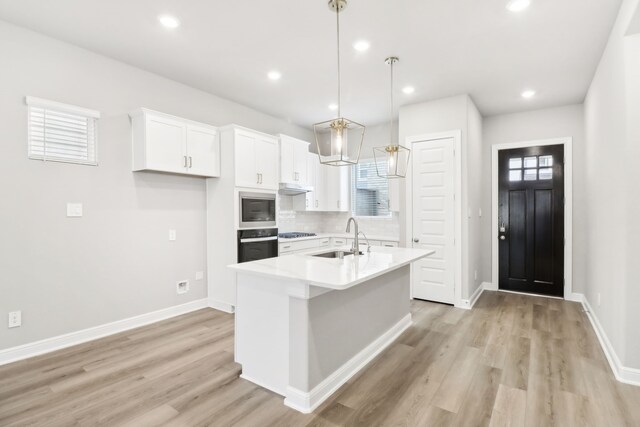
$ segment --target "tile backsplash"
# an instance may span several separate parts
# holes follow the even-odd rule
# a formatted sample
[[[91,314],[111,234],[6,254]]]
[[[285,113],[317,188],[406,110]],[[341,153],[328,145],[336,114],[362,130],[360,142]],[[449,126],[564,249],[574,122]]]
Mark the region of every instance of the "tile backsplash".
[[[293,198],[290,196],[279,195],[278,225],[281,232],[290,232],[294,231],[303,232],[328,233],[344,233],[348,218],[353,215],[348,212],[315,212],[293,211]],[[358,217],[358,223],[360,228],[365,234],[399,239],[399,223],[398,214],[394,212],[390,218]]]

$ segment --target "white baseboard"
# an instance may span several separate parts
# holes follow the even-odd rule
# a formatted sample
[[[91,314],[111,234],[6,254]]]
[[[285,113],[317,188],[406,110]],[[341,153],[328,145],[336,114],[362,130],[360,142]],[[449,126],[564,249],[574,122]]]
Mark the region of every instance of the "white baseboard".
[[[584,302],[584,295],[580,293],[572,293],[566,296],[565,295],[565,300],[570,301],[582,303]]]
[[[595,313],[592,309],[585,295],[574,293],[575,297],[580,299],[595,332],[612,370],[616,379],[620,382],[636,386],[640,386],[640,369],[631,368],[623,366],[621,361],[614,349]]]
[[[208,302],[208,306],[211,308],[228,313],[233,313],[235,312],[235,308],[233,305],[223,302],[211,299],[209,299]]]
[[[472,309],[475,304],[482,293],[485,289],[484,287],[484,283],[481,283],[468,300],[461,300],[461,302],[460,303],[455,305],[455,307],[465,309]]]
[[[483,281],[482,286],[485,291],[497,291],[499,290],[498,285],[490,282],[484,282]]]
[[[340,387],[345,383],[381,352],[396,340],[412,323],[411,314],[408,314],[386,332],[335,371],[328,377],[315,387],[308,393],[292,387],[287,387],[286,398],[284,404],[302,413],[310,413],[335,392]]]
[[[81,330],[2,350],[0,350],[0,365],[6,364],[51,352],[97,339],[135,328],[208,307],[207,299],[205,298],[174,306],[148,313],[113,322]]]

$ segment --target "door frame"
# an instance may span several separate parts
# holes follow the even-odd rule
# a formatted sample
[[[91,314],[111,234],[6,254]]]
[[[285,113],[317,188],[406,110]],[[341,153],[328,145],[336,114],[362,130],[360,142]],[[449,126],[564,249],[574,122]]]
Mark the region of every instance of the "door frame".
[[[454,141],[454,170],[454,208],[455,212],[454,227],[454,246],[456,255],[454,261],[454,307],[467,308],[462,299],[462,247],[464,243],[462,237],[462,158],[461,141],[462,133],[460,129],[450,131],[417,135],[409,136],[405,138],[405,145],[413,151],[415,143],[433,141],[452,138]],[[413,192],[412,161],[410,161],[408,167],[405,179],[405,199],[406,217],[405,236],[407,247],[412,244],[413,234]],[[411,268],[411,279],[410,296],[413,300],[413,272],[414,266],[412,263]]]
[[[492,281],[490,290],[499,290],[499,255],[498,236],[499,220],[498,216],[499,202],[499,178],[498,151],[503,150],[552,145],[564,145],[564,194],[565,198],[564,221],[564,300],[576,300],[577,296],[573,294],[572,277],[572,238],[573,172],[573,141],[572,137],[557,138],[498,144],[491,144],[492,156],[492,215],[491,222],[492,232],[491,236],[492,254]]]

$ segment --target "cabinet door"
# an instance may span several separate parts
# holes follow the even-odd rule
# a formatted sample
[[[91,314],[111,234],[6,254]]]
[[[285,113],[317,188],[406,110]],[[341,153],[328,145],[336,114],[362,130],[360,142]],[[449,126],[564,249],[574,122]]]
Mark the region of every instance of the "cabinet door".
[[[295,182],[294,163],[295,147],[295,143],[292,139],[282,136],[280,140],[280,182],[291,183]]]
[[[207,127],[188,124],[186,130],[188,165],[188,172],[195,175],[213,177],[220,176],[220,170],[219,143],[216,130]]]
[[[296,183],[303,185],[309,185],[308,181],[307,162],[309,150],[308,151],[309,144],[302,141],[296,141],[293,147],[293,177]]]
[[[324,174],[324,180],[326,184],[324,210],[333,211],[345,212],[349,211],[349,188],[350,184],[349,180],[350,176],[349,171],[349,167],[323,166]]]
[[[235,148],[235,176],[236,186],[243,187],[250,187],[254,188],[259,187],[259,178],[257,170],[256,157],[256,139],[242,133],[236,133],[234,142]]]
[[[277,140],[273,139],[273,140],[262,138],[256,140],[256,148],[255,152],[257,165],[257,171],[261,174],[260,178],[260,188],[277,190],[278,188],[279,175],[278,148]]]
[[[183,122],[164,117],[147,115],[145,128],[146,132],[146,168],[160,171],[185,173],[187,169],[186,128],[186,124]]]

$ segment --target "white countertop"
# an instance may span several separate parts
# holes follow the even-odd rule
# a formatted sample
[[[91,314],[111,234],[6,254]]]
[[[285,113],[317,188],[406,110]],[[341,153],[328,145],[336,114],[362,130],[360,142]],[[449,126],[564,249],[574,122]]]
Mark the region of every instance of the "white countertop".
[[[228,266],[238,272],[305,282],[310,285],[337,290],[343,290],[409,264],[414,261],[433,254],[435,251],[422,249],[402,248],[372,247],[370,253],[365,253],[357,257],[351,255],[341,259],[315,257],[310,254],[324,253],[333,250],[348,250],[347,246],[342,248],[325,248],[302,254],[294,254],[238,264]]]
[[[341,233],[319,233],[315,236],[310,236],[294,238],[279,238],[279,243],[293,242],[300,241],[320,239],[327,238],[338,238],[353,239],[353,233]],[[367,235],[369,240],[384,241],[399,242],[399,238],[377,235]],[[366,242],[366,240],[360,235],[360,241]]]

